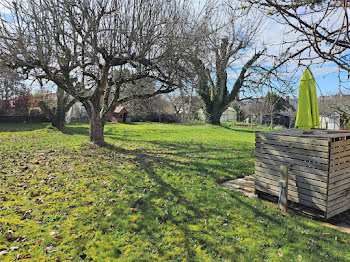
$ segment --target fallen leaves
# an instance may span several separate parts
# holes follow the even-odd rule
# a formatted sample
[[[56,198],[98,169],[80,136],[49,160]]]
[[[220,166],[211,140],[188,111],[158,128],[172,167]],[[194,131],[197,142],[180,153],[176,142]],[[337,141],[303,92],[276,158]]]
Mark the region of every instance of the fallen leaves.
[[[30,257],[30,255],[28,254],[18,254],[17,257],[17,259],[29,259]]]
[[[15,251],[19,249],[19,247],[14,246],[10,248],[10,251]]]
[[[52,245],[51,245],[47,247],[46,248],[46,253],[53,253],[58,251],[58,249],[53,249],[56,248]]]
[[[9,252],[7,250],[4,250],[0,251],[0,256],[7,255]]]
[[[60,232],[50,232],[50,236],[57,236],[59,233]]]
[[[8,230],[3,236],[3,238],[10,242],[20,241],[25,239],[27,237],[25,236],[19,236],[21,235],[16,236],[12,230]]]

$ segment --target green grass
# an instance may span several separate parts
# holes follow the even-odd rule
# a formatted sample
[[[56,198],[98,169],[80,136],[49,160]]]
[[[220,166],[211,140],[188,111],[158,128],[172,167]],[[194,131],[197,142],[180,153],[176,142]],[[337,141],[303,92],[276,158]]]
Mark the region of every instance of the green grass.
[[[222,187],[219,182],[253,173],[254,162],[254,130],[201,125],[159,124],[144,123],[140,124],[108,124],[105,129],[106,139],[110,146],[99,148],[88,143],[88,125],[69,125],[63,134],[45,125],[0,125],[0,250],[10,251],[5,255],[0,256],[0,260],[8,261],[28,257],[32,261],[158,261],[350,261],[350,237],[322,226],[319,222],[293,214],[281,214],[273,204],[248,198]]]

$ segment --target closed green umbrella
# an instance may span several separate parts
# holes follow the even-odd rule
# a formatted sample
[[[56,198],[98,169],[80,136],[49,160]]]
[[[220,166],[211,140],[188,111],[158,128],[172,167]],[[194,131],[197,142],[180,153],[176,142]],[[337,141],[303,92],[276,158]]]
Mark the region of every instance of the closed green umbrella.
[[[302,129],[310,129],[314,127],[320,126],[319,119],[319,112],[317,99],[316,88],[315,80],[309,68],[307,68],[304,72],[301,78],[300,82],[299,95],[298,108],[296,120],[295,127]]]

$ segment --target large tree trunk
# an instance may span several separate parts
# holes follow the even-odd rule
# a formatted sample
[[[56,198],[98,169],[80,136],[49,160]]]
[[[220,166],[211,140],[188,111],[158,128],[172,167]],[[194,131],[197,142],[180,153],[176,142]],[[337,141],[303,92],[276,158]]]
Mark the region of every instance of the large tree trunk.
[[[53,123],[56,128],[60,130],[62,130],[64,126],[65,120],[65,103],[64,99],[65,93],[63,89],[59,88],[57,90],[57,106]]]
[[[67,107],[66,108],[65,101],[65,93],[63,89],[59,88],[58,88],[56,93],[57,97],[56,110],[52,109],[47,105],[45,101],[39,101],[38,105],[44,113],[48,118],[54,127],[55,126],[58,130],[62,131],[64,127],[66,113],[68,110],[73,104]]]
[[[91,106],[90,109],[91,109],[90,128],[89,134],[90,142],[100,146],[105,144],[104,139],[104,127],[105,123],[104,119],[101,119],[99,113],[99,111],[93,106]]]
[[[91,107],[89,103],[90,102],[85,101],[83,102],[82,103],[86,111],[88,116],[89,122],[91,121]]]
[[[209,124],[216,125],[220,125],[220,116],[219,118],[215,116],[211,115],[209,116],[207,116],[207,118],[206,122]]]
[[[220,119],[222,115],[225,110],[219,109],[212,109],[210,112],[206,111],[206,122],[209,124],[216,125],[220,125]]]

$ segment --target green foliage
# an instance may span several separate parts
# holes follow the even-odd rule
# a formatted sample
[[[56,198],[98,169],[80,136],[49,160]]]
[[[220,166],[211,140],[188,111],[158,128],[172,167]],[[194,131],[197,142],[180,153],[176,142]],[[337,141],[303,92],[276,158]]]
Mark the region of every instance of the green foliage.
[[[282,111],[285,107],[286,103],[284,99],[275,93],[271,92],[269,92],[266,94],[265,101],[265,106],[270,109],[268,110],[271,112],[278,112]]]
[[[346,126],[345,127],[346,130],[350,130],[350,122],[347,122]]]
[[[88,125],[69,125],[64,130],[64,134],[43,124],[31,125],[0,124],[0,233],[0,250],[9,252],[0,256],[0,260],[9,261],[29,257],[29,261],[151,261],[350,261],[349,246],[349,236],[324,227],[318,222],[289,213],[281,214],[273,204],[247,198],[221,186],[218,182],[252,173],[254,166],[254,132],[248,128],[216,127],[218,126],[143,123],[139,124],[106,124],[106,140],[110,145],[106,147],[98,147],[88,143]]]
[[[350,114],[345,113],[347,112],[342,112],[340,115],[340,125],[345,127],[347,129],[348,129],[347,127],[350,126]]]
[[[237,97],[246,79],[246,73],[262,54],[263,53],[256,53],[244,64],[237,79],[236,79],[232,89],[229,91],[227,86],[228,76],[227,71],[230,66],[229,62],[240,49],[245,49],[243,42],[237,43],[230,42],[227,38],[222,38],[220,47],[217,47],[215,54],[215,70],[211,71],[200,58],[195,58],[192,62],[194,66],[197,79],[197,87],[198,96],[200,97],[207,123],[218,125],[220,124],[220,117],[227,108]],[[211,75],[215,73],[215,78]],[[235,49],[232,47],[236,45]]]

